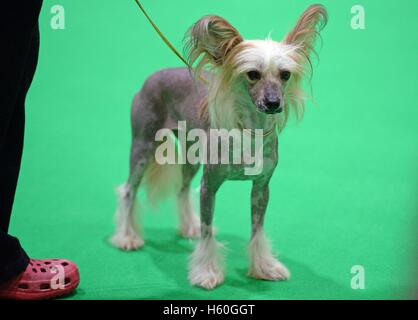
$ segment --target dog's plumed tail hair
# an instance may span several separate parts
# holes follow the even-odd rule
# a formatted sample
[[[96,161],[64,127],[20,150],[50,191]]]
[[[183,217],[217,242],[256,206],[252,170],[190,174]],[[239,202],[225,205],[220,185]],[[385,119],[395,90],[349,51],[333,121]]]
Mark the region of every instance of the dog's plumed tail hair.
[[[154,156],[148,165],[144,175],[143,184],[145,188],[149,202],[155,207],[160,201],[177,194],[180,191],[182,183],[182,169],[180,164],[166,164],[162,165],[156,162],[155,158]],[[173,137],[168,140],[171,143],[176,144]]]

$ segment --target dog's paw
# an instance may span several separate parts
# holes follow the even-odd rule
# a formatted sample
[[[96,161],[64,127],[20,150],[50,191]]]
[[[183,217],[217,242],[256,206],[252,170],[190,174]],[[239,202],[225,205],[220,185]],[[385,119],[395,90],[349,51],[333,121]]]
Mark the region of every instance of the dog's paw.
[[[138,249],[144,245],[144,240],[137,235],[135,235],[115,234],[111,239],[111,243],[116,247],[122,250],[130,251]]]
[[[200,270],[192,271],[189,276],[190,283],[193,285],[209,290],[213,289],[217,286],[224,282],[224,275],[222,270],[220,269],[214,268],[212,269],[210,268],[206,270]]]
[[[189,239],[195,239],[200,237],[201,228],[200,224],[200,220],[196,214],[192,214],[188,220],[187,222],[184,222],[180,225],[179,230],[180,235],[184,238]]]
[[[286,267],[281,263],[277,259],[271,258],[255,263],[250,269],[248,275],[257,279],[270,280],[276,281],[281,280],[288,280],[290,277],[290,273]]]
[[[182,228],[180,229],[180,233],[181,237],[188,239],[196,239],[200,237],[200,225],[196,226],[195,225],[191,225],[186,228]]]

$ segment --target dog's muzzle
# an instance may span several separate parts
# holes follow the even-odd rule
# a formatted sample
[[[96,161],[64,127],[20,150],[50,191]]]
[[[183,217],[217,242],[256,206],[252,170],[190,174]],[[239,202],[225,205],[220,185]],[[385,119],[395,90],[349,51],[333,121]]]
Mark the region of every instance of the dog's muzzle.
[[[258,107],[260,111],[268,114],[272,114],[281,113],[283,110],[283,108],[281,104],[281,100],[280,99],[277,99],[273,100],[265,100],[263,104],[259,106]]]

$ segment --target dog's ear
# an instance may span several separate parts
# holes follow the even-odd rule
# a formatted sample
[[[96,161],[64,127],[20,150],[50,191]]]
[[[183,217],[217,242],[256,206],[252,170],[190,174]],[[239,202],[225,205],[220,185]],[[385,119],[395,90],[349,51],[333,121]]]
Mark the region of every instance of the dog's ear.
[[[201,69],[204,65],[210,64],[215,67],[223,64],[228,54],[235,46],[243,41],[243,39],[237,30],[227,21],[221,17],[213,15],[208,15],[199,20],[190,28],[186,34],[185,52],[186,52],[190,65],[193,65],[201,56],[201,59],[196,69]]]
[[[296,25],[293,29],[285,38],[284,42],[287,44],[295,45],[303,56],[309,61],[309,57],[314,50],[315,39],[319,36],[319,32],[326,26],[328,20],[328,16],[325,7],[319,4],[314,4],[307,8],[300,17]]]

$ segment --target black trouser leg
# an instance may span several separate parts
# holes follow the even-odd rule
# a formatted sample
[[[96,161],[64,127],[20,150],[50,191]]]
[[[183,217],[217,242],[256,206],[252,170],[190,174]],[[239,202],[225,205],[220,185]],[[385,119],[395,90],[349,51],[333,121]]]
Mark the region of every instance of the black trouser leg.
[[[4,55],[0,62],[1,71],[0,80],[0,283],[4,282],[24,271],[29,260],[17,239],[8,234],[10,220],[15,191],[19,174],[23,145],[25,117],[25,98],[33,78],[37,63],[39,46],[39,33],[37,21],[41,5],[41,0],[22,5],[25,9],[18,8],[15,2],[9,10],[3,10],[7,16],[0,15],[1,23],[0,41]]]

